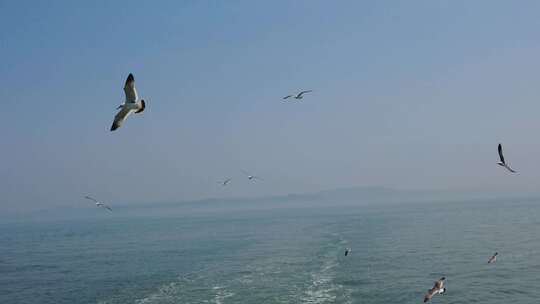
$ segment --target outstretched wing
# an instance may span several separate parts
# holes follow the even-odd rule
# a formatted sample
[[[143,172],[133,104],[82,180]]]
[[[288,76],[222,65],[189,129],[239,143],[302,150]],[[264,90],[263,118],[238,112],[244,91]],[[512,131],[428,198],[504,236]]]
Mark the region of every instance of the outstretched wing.
[[[498,148],[498,152],[500,159],[501,163],[503,163],[504,165],[505,162],[503,154],[502,146],[499,142]]]
[[[135,103],[138,99],[138,95],[135,87],[135,83],[133,75],[130,73],[127,78],[124,88],[125,95],[126,99],[126,103]]]
[[[98,203],[100,202],[95,199],[89,196],[85,196],[84,198],[92,201],[96,203]]]
[[[423,302],[425,303],[427,302],[433,297],[434,291],[435,290],[432,289],[428,290],[424,297],[424,298]]]
[[[112,211],[112,208],[104,204],[102,206],[110,211]]]
[[[303,91],[298,94],[297,97],[301,97],[303,94],[312,92],[312,90],[305,90],[307,91]]]
[[[283,98],[283,99],[287,99],[291,97],[292,97],[292,95],[288,95],[284,97]]]
[[[121,127],[121,126],[126,118],[130,115],[133,110],[128,108],[127,106],[124,106],[115,116],[113,123],[110,130],[113,131]]]

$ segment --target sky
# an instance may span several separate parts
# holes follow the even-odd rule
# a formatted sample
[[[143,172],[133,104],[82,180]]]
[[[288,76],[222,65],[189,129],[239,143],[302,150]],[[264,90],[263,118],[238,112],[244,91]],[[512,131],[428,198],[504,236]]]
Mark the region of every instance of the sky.
[[[230,1],[40,1],[0,1],[0,129],[0,193],[3,212],[17,212],[82,203],[80,198],[87,194],[115,203],[147,203],[221,197],[242,197],[302,193],[342,187],[386,186],[407,189],[478,189],[506,191],[537,191],[540,179],[540,22],[538,1]],[[131,116],[117,132],[109,131],[117,106],[124,101],[123,85],[129,72],[134,74],[139,95],[146,100],[146,111]],[[519,173],[513,177],[497,165],[497,143],[503,143],[507,160]],[[314,90],[301,102],[282,102],[282,96],[308,89]],[[265,180],[250,184],[241,170],[261,176]],[[222,188],[217,182],[232,176],[231,185]]]

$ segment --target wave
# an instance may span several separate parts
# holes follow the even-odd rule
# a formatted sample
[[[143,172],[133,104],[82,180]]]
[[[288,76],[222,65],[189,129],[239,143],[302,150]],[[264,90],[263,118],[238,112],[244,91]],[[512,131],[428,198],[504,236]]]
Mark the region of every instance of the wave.
[[[340,302],[345,303],[352,303],[351,296],[352,290],[345,288],[345,286],[336,282],[336,276],[338,272],[339,261],[338,256],[334,249],[343,247],[348,243],[340,235],[338,238],[337,245],[329,245],[330,250],[326,255],[322,267],[311,274],[312,281],[305,291],[304,295],[301,299],[301,303],[313,303],[317,304],[328,303],[334,303],[339,298]]]
[[[215,292],[214,301],[215,304],[223,304],[223,301],[227,298],[234,296],[235,294],[231,292],[226,291],[223,286],[216,286],[212,288]]]
[[[149,304],[198,303],[208,303],[223,304],[227,298],[234,296],[236,294],[228,290],[227,291],[227,286],[219,285],[212,285],[213,279],[206,274],[203,274],[201,270],[196,272],[188,273],[181,276],[175,281],[167,283],[159,287],[157,291],[150,294],[142,298],[135,300],[135,304]]]

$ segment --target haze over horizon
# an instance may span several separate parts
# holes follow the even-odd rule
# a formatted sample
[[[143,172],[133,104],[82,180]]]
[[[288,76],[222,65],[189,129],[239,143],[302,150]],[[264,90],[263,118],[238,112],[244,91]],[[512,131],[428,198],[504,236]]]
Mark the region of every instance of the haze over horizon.
[[[540,141],[536,135],[540,127],[540,75],[539,2],[525,1],[527,5],[488,1],[401,1],[390,7],[382,3],[306,1],[258,3],[248,1],[222,2],[187,2],[137,3],[128,7],[122,3],[73,3],[65,0],[33,4],[31,10],[22,3],[0,2],[0,49],[4,59],[0,75],[2,108],[0,126],[3,130],[0,184],[4,212],[52,208],[78,202],[86,193],[110,201],[135,202],[182,201],[213,197],[259,196],[309,192],[353,186],[385,186],[403,189],[494,189],[512,192],[537,192],[540,167]],[[134,73],[139,95],[148,102],[143,116],[131,117],[119,131],[108,132],[116,108],[123,100],[122,86],[128,73]],[[504,143],[506,159],[519,173],[513,177],[497,166],[497,143]],[[300,102],[283,103],[281,97],[305,89],[314,90]],[[248,182],[241,170],[263,177],[264,181]],[[216,182],[232,176],[231,184],[224,188]]]

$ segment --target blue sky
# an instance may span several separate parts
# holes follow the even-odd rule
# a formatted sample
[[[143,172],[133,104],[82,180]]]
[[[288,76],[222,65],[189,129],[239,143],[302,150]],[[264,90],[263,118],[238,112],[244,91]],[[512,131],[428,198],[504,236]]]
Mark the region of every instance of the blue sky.
[[[96,2],[54,1],[38,3],[0,0],[0,83],[2,146],[0,189],[5,210],[23,210],[79,203],[81,196],[90,193],[105,200],[125,203],[187,200],[209,197],[228,197],[307,192],[338,187],[378,185],[414,189],[460,189],[537,190],[539,174],[540,52],[540,2],[534,1],[423,1],[224,1]],[[123,99],[122,83],[130,72],[134,74],[140,95],[148,102],[145,113],[131,116],[119,131],[108,132],[117,106]],[[496,166],[496,143],[503,142],[509,162],[520,172],[512,177]],[[281,96],[303,89],[315,90],[301,103],[282,103]],[[263,176],[265,182],[250,184],[242,177],[241,169]],[[229,176],[234,178],[230,187],[222,188],[215,182]]]

